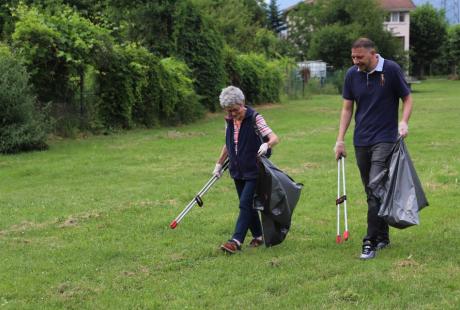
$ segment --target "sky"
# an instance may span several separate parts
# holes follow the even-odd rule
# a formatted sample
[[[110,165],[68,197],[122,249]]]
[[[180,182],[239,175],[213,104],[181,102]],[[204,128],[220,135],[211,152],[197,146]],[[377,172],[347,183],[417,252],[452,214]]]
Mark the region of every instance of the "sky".
[[[412,0],[416,6],[428,3],[432,4],[435,8],[441,8],[442,6],[442,0]],[[278,0],[277,2],[280,10],[286,9],[288,7],[303,1],[301,0]],[[447,14],[448,20],[453,21],[454,20],[454,16],[452,10],[448,10]],[[451,1],[446,1],[449,3],[453,3],[457,0],[449,0]],[[269,4],[270,0],[264,0]],[[456,8],[458,9],[460,10],[460,8]],[[460,11],[459,13],[460,16]]]

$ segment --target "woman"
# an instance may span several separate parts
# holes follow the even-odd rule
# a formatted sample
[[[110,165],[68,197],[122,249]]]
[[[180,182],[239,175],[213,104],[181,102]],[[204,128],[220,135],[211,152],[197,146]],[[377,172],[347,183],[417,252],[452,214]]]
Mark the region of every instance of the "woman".
[[[277,136],[268,126],[263,117],[253,109],[245,105],[245,98],[243,93],[238,87],[230,86],[222,90],[219,98],[221,106],[227,114],[225,118],[226,122],[226,143],[223,147],[219,158],[214,169],[213,174],[220,178],[222,171],[222,165],[228,156],[230,161],[229,170],[231,176],[234,180],[239,199],[239,215],[236,224],[234,233],[230,240],[221,245],[221,249],[225,252],[233,254],[240,250],[246,236],[248,229],[251,231],[253,238],[249,245],[251,247],[256,247],[263,244],[262,227],[256,210],[253,209],[253,199],[258,172],[257,159],[258,156],[264,156],[268,150],[275,146],[279,142]]]

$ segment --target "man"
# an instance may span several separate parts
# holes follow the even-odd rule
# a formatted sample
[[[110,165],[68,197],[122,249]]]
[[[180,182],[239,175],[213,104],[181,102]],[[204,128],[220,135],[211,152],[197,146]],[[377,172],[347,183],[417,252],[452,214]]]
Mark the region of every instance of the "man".
[[[368,209],[367,222],[367,233],[363,240],[361,259],[370,259],[375,257],[376,251],[384,248],[390,244],[388,224],[378,216],[380,201],[373,195],[368,186],[370,181],[385,168],[386,161],[399,135],[404,138],[408,135],[408,123],[412,109],[412,97],[402,71],[398,64],[377,54],[374,42],[366,38],[360,38],[353,43],[351,51],[353,65],[346,73],[343,89],[343,107],[341,113],[339,130],[335,147],[335,155],[337,160],[342,156],[346,156],[344,139],[353,114],[354,103],[356,103],[354,142],[356,158],[361,177],[367,196]],[[403,108],[401,120],[398,127],[398,119],[399,97],[403,102]]]
[[[228,156],[230,162],[229,169],[230,174],[234,181],[239,199],[239,214],[232,237],[220,247],[225,253],[234,254],[240,250],[249,229],[253,237],[249,244],[250,247],[257,247],[263,244],[262,228],[257,211],[253,207],[253,201],[258,173],[257,156],[263,156],[278,143],[278,137],[268,126],[263,117],[250,107],[245,105],[245,98],[243,93],[239,88],[232,86],[223,89],[219,97],[220,103],[226,114],[226,143],[222,149],[214,170],[213,174],[220,178],[222,171],[222,165]]]

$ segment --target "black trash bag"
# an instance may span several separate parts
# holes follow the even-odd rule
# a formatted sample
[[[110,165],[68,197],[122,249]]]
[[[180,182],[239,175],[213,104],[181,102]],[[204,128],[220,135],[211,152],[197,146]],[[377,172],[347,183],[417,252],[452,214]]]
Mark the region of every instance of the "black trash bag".
[[[424,207],[428,206],[428,202],[410,157],[403,139],[401,137],[396,143],[390,156],[387,161],[387,169],[385,169],[372,180],[370,181],[369,186],[373,195],[377,197],[381,202],[380,209],[378,215],[383,218],[390,226],[401,229],[419,224],[419,211]]]
[[[300,197],[301,191],[303,184],[297,183],[285,173],[277,168],[268,158],[261,157],[259,163],[259,173],[256,186],[254,200],[254,208],[261,212],[262,224],[265,245],[268,247],[280,244],[286,237],[291,225],[291,220],[293,212]]]

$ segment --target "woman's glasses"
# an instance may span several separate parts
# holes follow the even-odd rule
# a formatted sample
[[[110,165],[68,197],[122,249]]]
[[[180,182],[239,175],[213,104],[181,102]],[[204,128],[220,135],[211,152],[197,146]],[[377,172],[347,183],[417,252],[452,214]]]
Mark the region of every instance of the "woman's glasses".
[[[237,106],[239,107],[227,108],[225,110],[226,112],[231,113],[236,113],[240,111],[241,107],[242,106]]]

